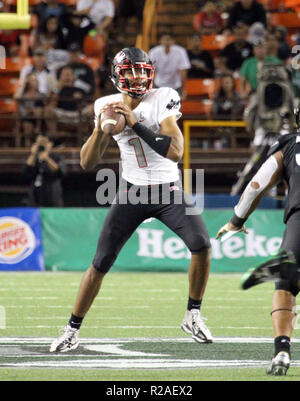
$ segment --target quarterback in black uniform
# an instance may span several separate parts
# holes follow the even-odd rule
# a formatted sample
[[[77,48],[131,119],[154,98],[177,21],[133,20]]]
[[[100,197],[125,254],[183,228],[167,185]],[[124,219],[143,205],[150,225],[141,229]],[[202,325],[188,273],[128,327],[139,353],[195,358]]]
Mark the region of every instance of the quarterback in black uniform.
[[[290,365],[290,341],[296,318],[296,298],[300,288],[300,245],[299,241],[300,235],[300,131],[280,137],[278,141],[274,143],[269,152],[269,157],[249,183],[234,210],[234,215],[230,221],[220,229],[216,237],[220,237],[228,231],[246,231],[244,224],[248,217],[257,207],[261,199],[278,181],[283,179],[286,183],[288,188],[287,199],[284,215],[284,222],[286,226],[282,243],[277,256],[248,273],[243,277],[242,288],[247,289],[262,282],[274,280],[276,285],[272,303],[272,316],[275,352],[272,360],[267,369],[267,373],[273,375],[285,375]],[[299,110],[296,114],[297,124],[299,121]]]

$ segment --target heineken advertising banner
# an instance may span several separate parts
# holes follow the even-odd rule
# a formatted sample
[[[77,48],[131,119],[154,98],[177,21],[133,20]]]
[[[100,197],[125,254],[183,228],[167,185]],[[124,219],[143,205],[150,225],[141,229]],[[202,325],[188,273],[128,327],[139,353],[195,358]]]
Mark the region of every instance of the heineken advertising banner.
[[[285,227],[283,223],[283,210],[256,210],[247,222],[248,234],[237,234],[222,243],[214,238],[219,228],[227,222],[232,216],[232,209],[205,210],[202,215],[206,224],[211,240],[211,272],[245,272],[249,267],[259,264],[271,254],[277,251],[280,246]],[[92,261],[96,250],[98,237],[108,209],[100,208],[65,208],[61,209],[49,208],[40,208],[42,226],[45,264],[47,270],[86,270]],[[123,248],[111,271],[187,271],[188,269],[191,255],[182,240],[158,220],[155,219],[142,223]]]

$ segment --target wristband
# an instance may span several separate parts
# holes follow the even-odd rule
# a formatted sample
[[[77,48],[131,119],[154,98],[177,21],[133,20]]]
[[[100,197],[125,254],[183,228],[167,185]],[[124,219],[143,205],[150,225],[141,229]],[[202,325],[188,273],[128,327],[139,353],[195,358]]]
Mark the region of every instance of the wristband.
[[[155,151],[159,154],[165,158],[167,154],[170,147],[171,141],[171,137],[166,135],[158,134],[159,135],[156,134],[151,130],[142,124],[137,122],[131,127],[136,134],[142,139]]]
[[[247,219],[248,218],[240,218],[234,214],[235,215],[231,218],[230,222],[236,227],[242,227]]]

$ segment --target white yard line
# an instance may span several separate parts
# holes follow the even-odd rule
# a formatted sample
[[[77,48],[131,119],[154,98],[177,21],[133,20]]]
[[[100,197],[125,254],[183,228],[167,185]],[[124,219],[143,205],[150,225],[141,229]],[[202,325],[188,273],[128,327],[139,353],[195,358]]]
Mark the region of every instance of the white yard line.
[[[138,342],[148,342],[152,343],[159,342],[181,342],[194,343],[193,339],[189,337],[167,337],[163,338],[155,337],[143,337],[121,338],[90,338],[86,337],[84,338],[80,338],[81,344],[90,344],[121,343]],[[37,344],[48,344],[54,337],[0,337],[0,346],[6,344],[22,344],[26,343]],[[274,339],[271,337],[214,337],[214,342],[217,343],[273,343]],[[292,338],[291,343],[300,343],[300,338]]]

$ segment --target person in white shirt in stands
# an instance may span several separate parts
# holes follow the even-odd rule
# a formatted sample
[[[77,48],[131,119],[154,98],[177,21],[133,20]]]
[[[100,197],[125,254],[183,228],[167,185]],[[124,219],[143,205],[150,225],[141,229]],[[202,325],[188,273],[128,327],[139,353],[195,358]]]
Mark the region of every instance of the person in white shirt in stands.
[[[21,87],[23,87],[26,78],[30,73],[35,73],[37,77],[39,85],[38,90],[44,95],[46,95],[54,89],[56,85],[56,79],[55,75],[51,72],[47,66],[47,61],[46,54],[43,48],[35,48],[33,55],[33,64],[25,65],[22,69],[20,73],[20,78],[19,82]]]
[[[183,99],[186,97],[184,87],[187,76],[187,72],[191,67],[187,52],[185,48],[175,44],[173,36],[169,33],[164,33],[160,35],[160,44],[152,48],[149,52],[149,56],[155,67],[156,73],[154,83],[154,87],[169,87],[177,90]]]
[[[88,15],[96,26],[97,32],[103,34],[107,35],[107,30],[111,24],[113,19],[115,15],[115,8],[113,0],[78,0],[76,10],[77,14],[84,14]]]

